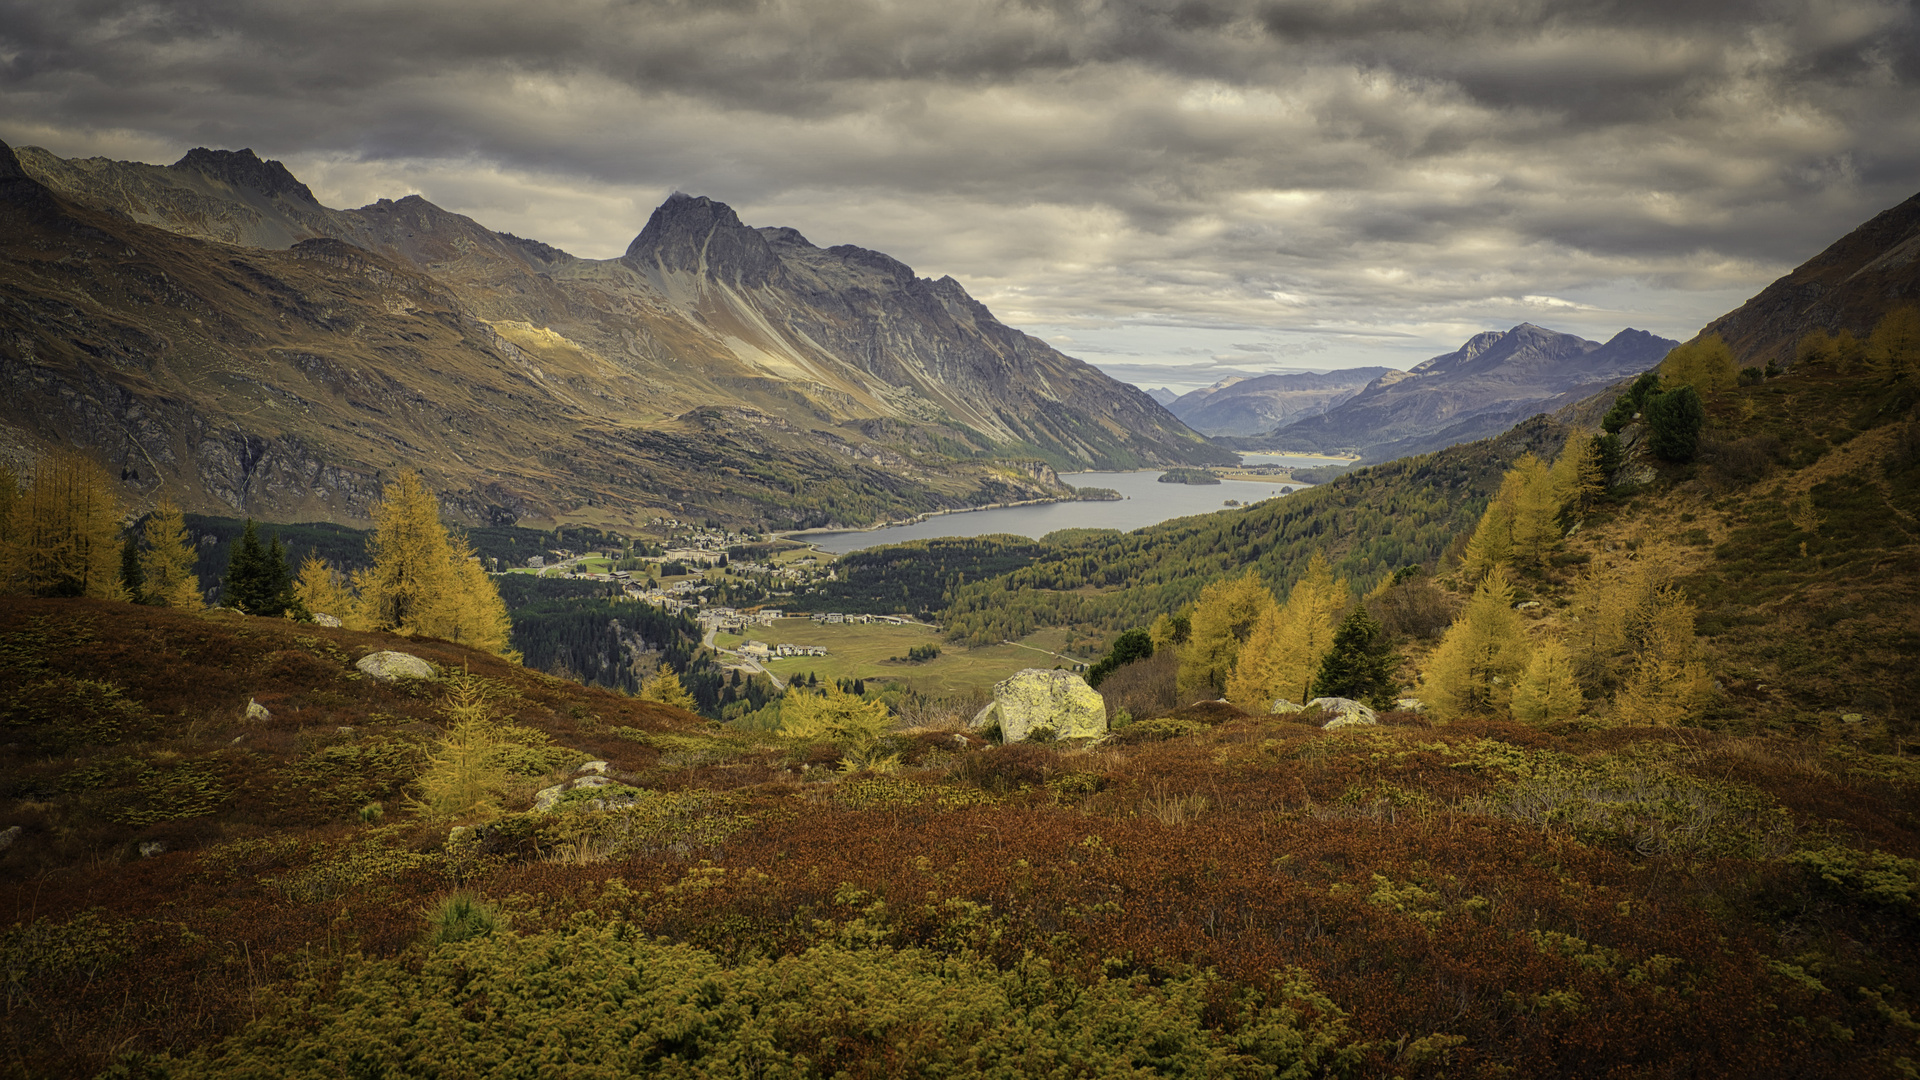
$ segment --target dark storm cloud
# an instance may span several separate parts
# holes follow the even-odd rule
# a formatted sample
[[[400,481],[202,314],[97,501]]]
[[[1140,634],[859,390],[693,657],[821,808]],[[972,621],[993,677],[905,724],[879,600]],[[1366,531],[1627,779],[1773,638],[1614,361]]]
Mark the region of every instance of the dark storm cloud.
[[[1591,334],[1629,322],[1681,336],[1869,215],[1911,193],[1920,172],[1920,51],[1911,4],[1873,0],[1615,0],[985,0],[800,2],[681,0],[370,0],[322,5],[281,0],[170,2],[0,0],[0,135],[71,152],[169,158],[195,144],[253,147],[290,161],[323,193],[348,202],[413,189],[495,225],[597,255],[620,250],[657,198],[678,187],[733,201],[752,222],[793,224],[821,243],[856,242],[960,278],[1005,316],[1036,327],[1117,326],[1144,316],[1199,332],[1248,326],[1313,335],[1327,353],[1412,337],[1445,351],[1457,330],[1533,319]]]

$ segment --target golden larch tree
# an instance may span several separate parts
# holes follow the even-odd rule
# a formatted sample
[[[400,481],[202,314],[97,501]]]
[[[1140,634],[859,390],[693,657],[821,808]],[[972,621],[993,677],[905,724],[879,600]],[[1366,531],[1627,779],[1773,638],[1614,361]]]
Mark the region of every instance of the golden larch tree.
[[[1227,685],[1227,698],[1243,707],[1264,711],[1278,697],[1304,703],[1311,695],[1312,682],[1338,628],[1338,618],[1350,599],[1347,581],[1334,579],[1330,565],[1318,550],[1311,555],[1305,572],[1290,591],[1286,605],[1264,610],[1241,649]]]
[[[1514,718],[1529,723],[1544,723],[1569,719],[1579,714],[1584,704],[1584,698],[1575,673],[1570,650],[1558,640],[1548,639],[1535,645],[1526,669],[1514,687],[1511,705]]]
[[[677,675],[667,663],[661,662],[654,672],[642,679],[639,696],[642,700],[675,707],[691,712],[696,711],[697,703],[689,692],[685,690]],[[885,705],[881,704],[881,711],[885,711]]]
[[[1242,646],[1266,612],[1276,606],[1272,593],[1250,570],[1239,578],[1217,580],[1204,587],[1191,615],[1188,641],[1179,648],[1179,665],[1176,683],[1179,693],[1188,698],[1196,694],[1219,695],[1233,669]]]
[[[294,592],[298,601],[310,615],[327,614],[342,621],[342,625],[354,629],[370,629],[361,617],[358,601],[349,585],[347,576],[318,554],[310,552],[303,561],[294,585]]]
[[[371,624],[378,629],[416,633],[427,632],[439,609],[450,602],[455,586],[451,550],[436,499],[415,472],[406,469],[385,487],[381,501],[371,509],[375,530],[368,543],[372,566],[357,576],[359,596]]]
[[[195,570],[196,549],[190,542],[182,510],[170,500],[162,500],[147,519],[142,530],[146,546],[138,558],[145,601],[153,604],[187,610],[204,610],[205,602]]]
[[[87,456],[71,449],[49,453],[37,462],[33,481],[14,499],[9,516],[7,561],[11,588],[37,596],[81,596],[110,599],[126,599],[120,578],[122,508],[112,483],[103,469]]]
[[[1711,682],[1704,663],[1699,660],[1695,632],[1696,608],[1678,588],[1668,585],[1655,589],[1634,612],[1630,634],[1633,640],[1632,665],[1614,703],[1613,718],[1622,723],[1636,726],[1681,724],[1694,718],[1711,693]]]
[[[1479,584],[1470,603],[1449,628],[1431,656],[1421,680],[1429,703],[1437,718],[1448,721],[1461,718],[1496,715],[1505,709],[1515,680],[1526,668],[1531,654],[1519,617],[1512,609],[1512,589],[1503,569],[1495,566]]]
[[[1716,333],[1681,345],[1670,351],[1658,367],[1662,388],[1669,391],[1682,386],[1692,386],[1701,397],[1708,398],[1733,388],[1736,384],[1738,375],[1737,366],[1730,348]]]

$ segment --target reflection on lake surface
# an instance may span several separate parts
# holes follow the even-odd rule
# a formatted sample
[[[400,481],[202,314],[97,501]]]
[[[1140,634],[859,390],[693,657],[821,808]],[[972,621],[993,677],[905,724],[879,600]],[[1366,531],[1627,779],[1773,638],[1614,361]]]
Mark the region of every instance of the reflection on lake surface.
[[[1160,484],[1160,471],[1063,473],[1060,479],[1076,487],[1110,488],[1124,497],[1116,502],[1071,502],[991,509],[939,515],[915,524],[860,531],[806,534],[800,538],[836,554],[877,546],[935,538],[1007,533],[1035,538],[1066,528],[1109,528],[1128,531],[1174,518],[1219,511],[1229,499],[1248,504],[1280,495],[1285,488],[1301,489],[1307,485],[1277,481],[1250,482],[1226,481],[1216,485]],[[1322,460],[1295,458],[1294,464],[1326,463]]]

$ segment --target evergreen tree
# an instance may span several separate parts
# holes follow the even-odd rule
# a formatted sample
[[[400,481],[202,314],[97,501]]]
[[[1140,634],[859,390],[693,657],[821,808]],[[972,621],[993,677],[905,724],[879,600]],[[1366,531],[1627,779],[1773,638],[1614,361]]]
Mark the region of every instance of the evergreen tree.
[[[1649,448],[1658,457],[1669,462],[1684,463],[1692,461],[1697,452],[1700,433],[1705,421],[1705,410],[1700,396],[1692,386],[1682,386],[1675,390],[1656,395],[1650,399],[1645,411],[1650,431]]]
[[[1312,693],[1316,697],[1342,697],[1363,701],[1377,708],[1389,707],[1400,689],[1393,676],[1400,658],[1392,653],[1386,634],[1364,605],[1355,606],[1337,630],[1315,676]]]
[[[39,459],[32,482],[12,500],[6,530],[5,566],[8,587],[31,595],[123,599],[127,596],[120,582],[121,508],[111,480],[95,461],[75,450],[60,450]]]
[[[1122,633],[1115,641],[1108,654],[1088,670],[1087,679],[1090,686],[1097,688],[1106,677],[1119,667],[1137,660],[1150,657],[1156,648],[1148,630],[1134,629]]]
[[[269,572],[266,563],[266,552],[261,546],[255,521],[249,517],[246,521],[242,537],[230,547],[227,573],[221,595],[224,606],[250,614],[260,614],[269,601],[266,590]]]
[[[1176,684],[1182,696],[1219,695],[1233,669],[1242,645],[1264,613],[1276,604],[1271,593],[1250,570],[1239,577],[1214,581],[1203,588],[1191,616],[1188,642],[1179,649],[1179,663]]]
[[[286,550],[276,532],[271,540],[263,561],[262,587],[263,599],[261,608],[256,614],[275,617],[283,616],[294,603],[295,599],[292,588],[292,575]]]
[[[1525,672],[1515,686],[1512,698],[1512,710],[1515,718],[1530,723],[1543,723],[1570,719],[1581,711],[1584,701],[1575,673],[1571,654],[1565,645],[1556,640],[1547,640],[1536,646]]]
[[[1431,706],[1440,720],[1496,715],[1505,707],[1514,679],[1526,668],[1530,655],[1520,620],[1511,607],[1512,590],[1504,571],[1497,567],[1480,583],[1464,612],[1448,630],[1430,658],[1422,680]]]
[[[188,535],[181,510],[170,501],[161,501],[144,525],[145,551],[139,556],[139,570],[145,584],[144,595],[148,602],[158,605],[197,611],[205,607],[198,579],[194,572],[196,553]]]

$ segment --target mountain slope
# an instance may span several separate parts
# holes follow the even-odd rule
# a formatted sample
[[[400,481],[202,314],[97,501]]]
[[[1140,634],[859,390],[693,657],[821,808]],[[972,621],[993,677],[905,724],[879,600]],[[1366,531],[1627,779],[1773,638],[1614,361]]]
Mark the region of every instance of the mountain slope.
[[[1250,378],[1234,378],[1182,396],[1168,405],[1169,410],[1190,427],[1207,435],[1246,436],[1268,432],[1307,416],[1324,413],[1356,395],[1371,382],[1394,369],[1369,367],[1337,370],[1323,374],[1311,373],[1272,374]]]
[[[1403,373],[1393,372],[1379,378],[1349,400],[1323,414],[1297,421],[1263,435],[1235,441],[1246,449],[1360,451],[1369,461],[1433,450],[1455,442],[1494,434],[1564,395],[1586,396],[1618,379],[1654,366],[1677,343],[1637,330],[1625,329],[1604,344],[1524,323],[1508,331],[1480,333],[1452,353],[1434,357]]]
[[[1044,463],[949,457],[815,418],[803,425],[743,404],[660,410],[667,398],[646,375],[530,324],[479,319],[453,291],[413,266],[328,237],[303,240],[287,250],[236,247],[197,240],[69,202],[34,181],[0,150],[0,382],[7,455],[24,462],[40,447],[73,442],[90,448],[125,481],[136,504],[166,491],[189,510],[283,518],[362,520],[384,477],[402,466],[421,469],[454,515],[479,523],[535,518],[634,522],[652,514],[713,517],[765,527],[845,523],[987,502],[1060,496],[1065,491]]]
[[[1146,395],[1001,324],[952,280],[926,281],[887,256],[850,247],[819,250],[790,229],[749,229],[724,203],[678,195],[658,209],[622,259],[589,260],[493,230],[413,196],[345,211],[322,208],[285,168],[244,151],[194,151],[170,167],[60,158],[29,147],[19,163],[59,194],[121,219],[258,253],[293,249],[344,269],[361,257],[331,243],[352,245],[380,264],[414,272],[470,323],[467,334],[537,376],[568,424],[588,415],[623,434],[566,433],[558,443],[606,443],[588,474],[621,475],[621,459],[675,474],[717,465],[723,470],[713,498],[690,476],[666,499],[625,491],[625,501],[680,513],[693,506],[733,520],[775,521],[768,511],[723,496],[733,470],[759,474],[794,455],[774,443],[813,442],[801,472],[777,483],[791,494],[838,459],[855,470],[874,465],[902,474],[894,482],[853,475],[844,497],[792,521],[859,523],[946,505],[1060,494],[1046,467],[991,468],[978,459],[1034,459],[1067,469],[1228,461]],[[585,511],[589,494],[535,471],[521,487],[563,496],[522,506],[538,516]],[[342,338],[334,343],[387,377],[409,378]],[[742,416],[731,436],[715,436],[713,409]],[[210,424],[246,430],[247,421],[202,408]],[[495,461],[504,483],[517,483],[511,464]],[[728,443],[748,431],[777,439]],[[355,467],[365,459],[348,454],[331,463]],[[909,497],[905,490],[928,485],[939,490]]]

